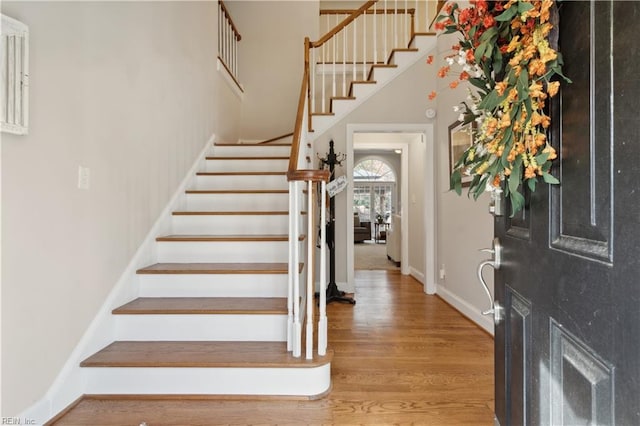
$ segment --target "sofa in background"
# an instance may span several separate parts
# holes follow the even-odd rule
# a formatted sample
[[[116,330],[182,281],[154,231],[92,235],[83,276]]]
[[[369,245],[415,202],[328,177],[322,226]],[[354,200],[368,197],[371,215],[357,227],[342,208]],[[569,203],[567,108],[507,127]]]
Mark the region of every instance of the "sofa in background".
[[[360,220],[358,212],[354,212],[354,242],[356,243],[371,239],[371,223],[366,221],[362,222]]]
[[[401,216],[396,214],[391,215],[391,220],[386,236],[386,250],[388,259],[396,263],[397,266],[400,266],[401,258]]]

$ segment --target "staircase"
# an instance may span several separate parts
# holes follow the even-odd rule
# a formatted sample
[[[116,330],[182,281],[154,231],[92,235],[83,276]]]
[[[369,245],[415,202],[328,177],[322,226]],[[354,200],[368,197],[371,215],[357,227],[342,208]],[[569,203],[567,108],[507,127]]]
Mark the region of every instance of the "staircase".
[[[350,81],[347,96],[330,96],[327,111],[317,111],[311,113],[312,130],[315,138],[321,135],[376,93],[417,62],[426,59],[427,55],[435,49],[437,40],[435,33],[414,33],[407,47],[400,47],[393,49],[384,63],[373,64],[369,66],[366,79]],[[332,84],[332,79],[327,78],[326,85]],[[331,92],[331,88],[327,88],[326,92]]]
[[[81,362],[87,382],[86,394],[242,395],[317,396],[327,392],[330,386],[331,352],[308,359],[293,356],[287,347],[288,329],[287,282],[289,247],[289,228],[288,183],[285,175],[291,144],[272,143],[257,145],[216,144],[184,196],[184,208],[172,213],[172,233],[156,238],[157,262],[137,271],[140,282],[139,297],[113,310],[116,327],[114,342]],[[306,235],[298,235],[298,241],[305,241]]]

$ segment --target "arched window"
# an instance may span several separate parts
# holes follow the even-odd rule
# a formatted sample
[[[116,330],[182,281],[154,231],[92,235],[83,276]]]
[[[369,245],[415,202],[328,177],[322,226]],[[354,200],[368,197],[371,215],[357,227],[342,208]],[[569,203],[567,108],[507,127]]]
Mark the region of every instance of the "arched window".
[[[395,174],[389,165],[385,162],[379,159],[366,159],[359,162],[354,168],[353,174],[355,182],[395,182],[396,180]]]
[[[392,213],[396,212],[396,177],[394,172],[390,166],[382,159],[372,158],[367,158],[357,163],[353,170],[354,188],[354,212],[358,214],[360,221],[379,222],[388,222]]]

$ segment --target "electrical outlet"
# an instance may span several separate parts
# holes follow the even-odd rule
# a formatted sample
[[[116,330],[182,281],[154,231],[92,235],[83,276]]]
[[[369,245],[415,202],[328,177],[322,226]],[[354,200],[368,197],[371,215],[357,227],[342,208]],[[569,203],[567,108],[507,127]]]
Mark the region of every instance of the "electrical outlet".
[[[90,187],[90,169],[87,167],[79,166],[78,169],[78,188],[88,190]]]
[[[440,269],[439,272],[439,278],[442,280],[444,280],[446,276],[446,273],[445,264],[442,264]]]

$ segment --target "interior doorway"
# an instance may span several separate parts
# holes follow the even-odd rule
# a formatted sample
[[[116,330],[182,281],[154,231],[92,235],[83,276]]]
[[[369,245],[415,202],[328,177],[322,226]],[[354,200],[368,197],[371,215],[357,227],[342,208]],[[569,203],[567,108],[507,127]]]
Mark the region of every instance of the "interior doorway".
[[[345,174],[351,178],[351,184],[347,186],[346,215],[351,216],[354,210],[354,192],[356,187],[353,177],[356,153],[369,150],[399,150],[401,169],[395,173],[397,178],[396,189],[397,196],[396,211],[402,218],[400,226],[400,254],[401,274],[413,276],[423,283],[425,292],[431,294],[435,293],[435,218],[435,186],[433,132],[433,126],[430,122],[422,124],[347,124],[346,165]],[[354,283],[354,221],[347,221],[347,283]],[[409,178],[410,164],[419,179]],[[411,263],[409,254],[410,240],[412,249]],[[413,233],[409,239],[410,223]],[[414,181],[410,192],[410,180]]]

